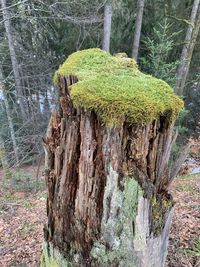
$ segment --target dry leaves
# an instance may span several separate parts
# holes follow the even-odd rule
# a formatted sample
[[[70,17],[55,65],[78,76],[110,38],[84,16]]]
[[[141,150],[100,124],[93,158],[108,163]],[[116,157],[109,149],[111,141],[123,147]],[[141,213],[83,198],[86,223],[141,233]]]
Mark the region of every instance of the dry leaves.
[[[168,257],[166,267],[200,267],[199,255],[200,251],[199,250],[200,243],[199,242],[200,233],[200,175],[193,175],[191,176],[186,176],[183,178],[177,178],[173,185],[172,184],[171,192],[173,195],[176,203],[176,207],[172,224],[169,243]]]
[[[19,199],[18,201],[22,205],[14,205],[10,206],[8,205],[6,209],[1,209],[0,220],[0,255],[1,261],[0,266],[4,267],[25,266],[35,267],[39,266],[39,260],[41,252],[43,237],[43,225],[45,222],[45,207],[46,203],[45,198],[33,198],[29,197],[24,203],[24,199]]]

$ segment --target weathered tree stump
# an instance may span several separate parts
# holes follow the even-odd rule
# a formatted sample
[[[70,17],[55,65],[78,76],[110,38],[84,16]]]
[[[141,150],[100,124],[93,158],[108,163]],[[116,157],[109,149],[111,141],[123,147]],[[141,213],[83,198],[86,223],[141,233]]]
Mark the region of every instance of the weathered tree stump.
[[[44,141],[46,156],[46,163],[45,170],[48,189],[47,211],[48,217],[48,224],[45,228],[45,240],[44,249],[41,261],[41,266],[87,266],[156,267],[164,266],[167,250],[167,245],[173,209],[173,201],[167,190],[169,182],[169,174],[168,165],[173,138],[173,123],[182,105],[182,101],[174,95],[171,88],[164,82],[143,74],[139,72],[134,61],[127,58],[113,57],[97,48],[74,53],[60,68],[56,75],[55,79],[59,86],[60,94],[60,111],[52,114],[47,133]]]

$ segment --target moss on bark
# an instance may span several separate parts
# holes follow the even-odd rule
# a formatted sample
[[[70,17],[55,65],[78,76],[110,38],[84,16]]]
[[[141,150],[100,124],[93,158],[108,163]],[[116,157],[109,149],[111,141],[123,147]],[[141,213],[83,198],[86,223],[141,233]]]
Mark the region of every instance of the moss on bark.
[[[71,266],[69,262],[65,259],[63,257],[57,249],[53,248],[52,244],[49,243],[45,241],[43,245],[43,250],[40,261],[40,267],[69,267]]]

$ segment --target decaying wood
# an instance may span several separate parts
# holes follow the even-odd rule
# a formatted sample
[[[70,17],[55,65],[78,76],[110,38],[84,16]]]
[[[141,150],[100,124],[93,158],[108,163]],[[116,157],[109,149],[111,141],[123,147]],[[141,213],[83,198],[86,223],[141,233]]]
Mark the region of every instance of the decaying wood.
[[[45,247],[51,257],[55,257],[61,266],[66,266],[58,256],[58,250],[64,259],[74,267],[79,266],[116,266],[159,267],[164,266],[167,248],[167,243],[173,208],[173,201],[166,189],[169,183],[168,174],[168,164],[171,147],[174,141],[173,127],[167,118],[163,117],[144,126],[138,125],[131,125],[125,121],[121,127],[107,127],[94,112],[74,107],[70,95],[69,86],[77,81],[76,77],[60,77],[60,100],[61,110],[60,114],[53,112],[44,142],[46,158],[46,179],[48,187],[48,199],[47,204],[48,224],[45,231],[46,243]],[[47,256],[44,256],[43,266],[48,266]]]

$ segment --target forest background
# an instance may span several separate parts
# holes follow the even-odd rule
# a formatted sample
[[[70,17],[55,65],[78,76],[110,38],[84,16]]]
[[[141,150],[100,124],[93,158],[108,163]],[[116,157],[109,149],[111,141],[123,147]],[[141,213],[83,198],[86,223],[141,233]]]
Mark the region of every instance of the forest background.
[[[105,46],[105,40],[109,47],[104,48],[112,53],[124,52],[136,58],[139,66],[142,71],[162,79],[169,83],[185,101],[185,108],[181,113],[177,125],[181,137],[175,148],[176,153],[189,136],[199,137],[200,104],[200,37],[198,33],[200,21],[200,15],[199,0],[179,0],[175,1],[167,0],[132,1],[128,0],[111,1],[99,0],[67,0],[58,2],[53,0],[15,0],[1,0],[0,19],[0,146],[2,163],[12,167],[37,160],[43,153],[41,141],[46,129],[51,110],[56,107],[57,99],[57,91],[52,82],[53,73],[69,54],[80,49]],[[105,23],[109,24],[109,5],[110,9],[111,32],[109,36],[109,25],[105,28]]]

